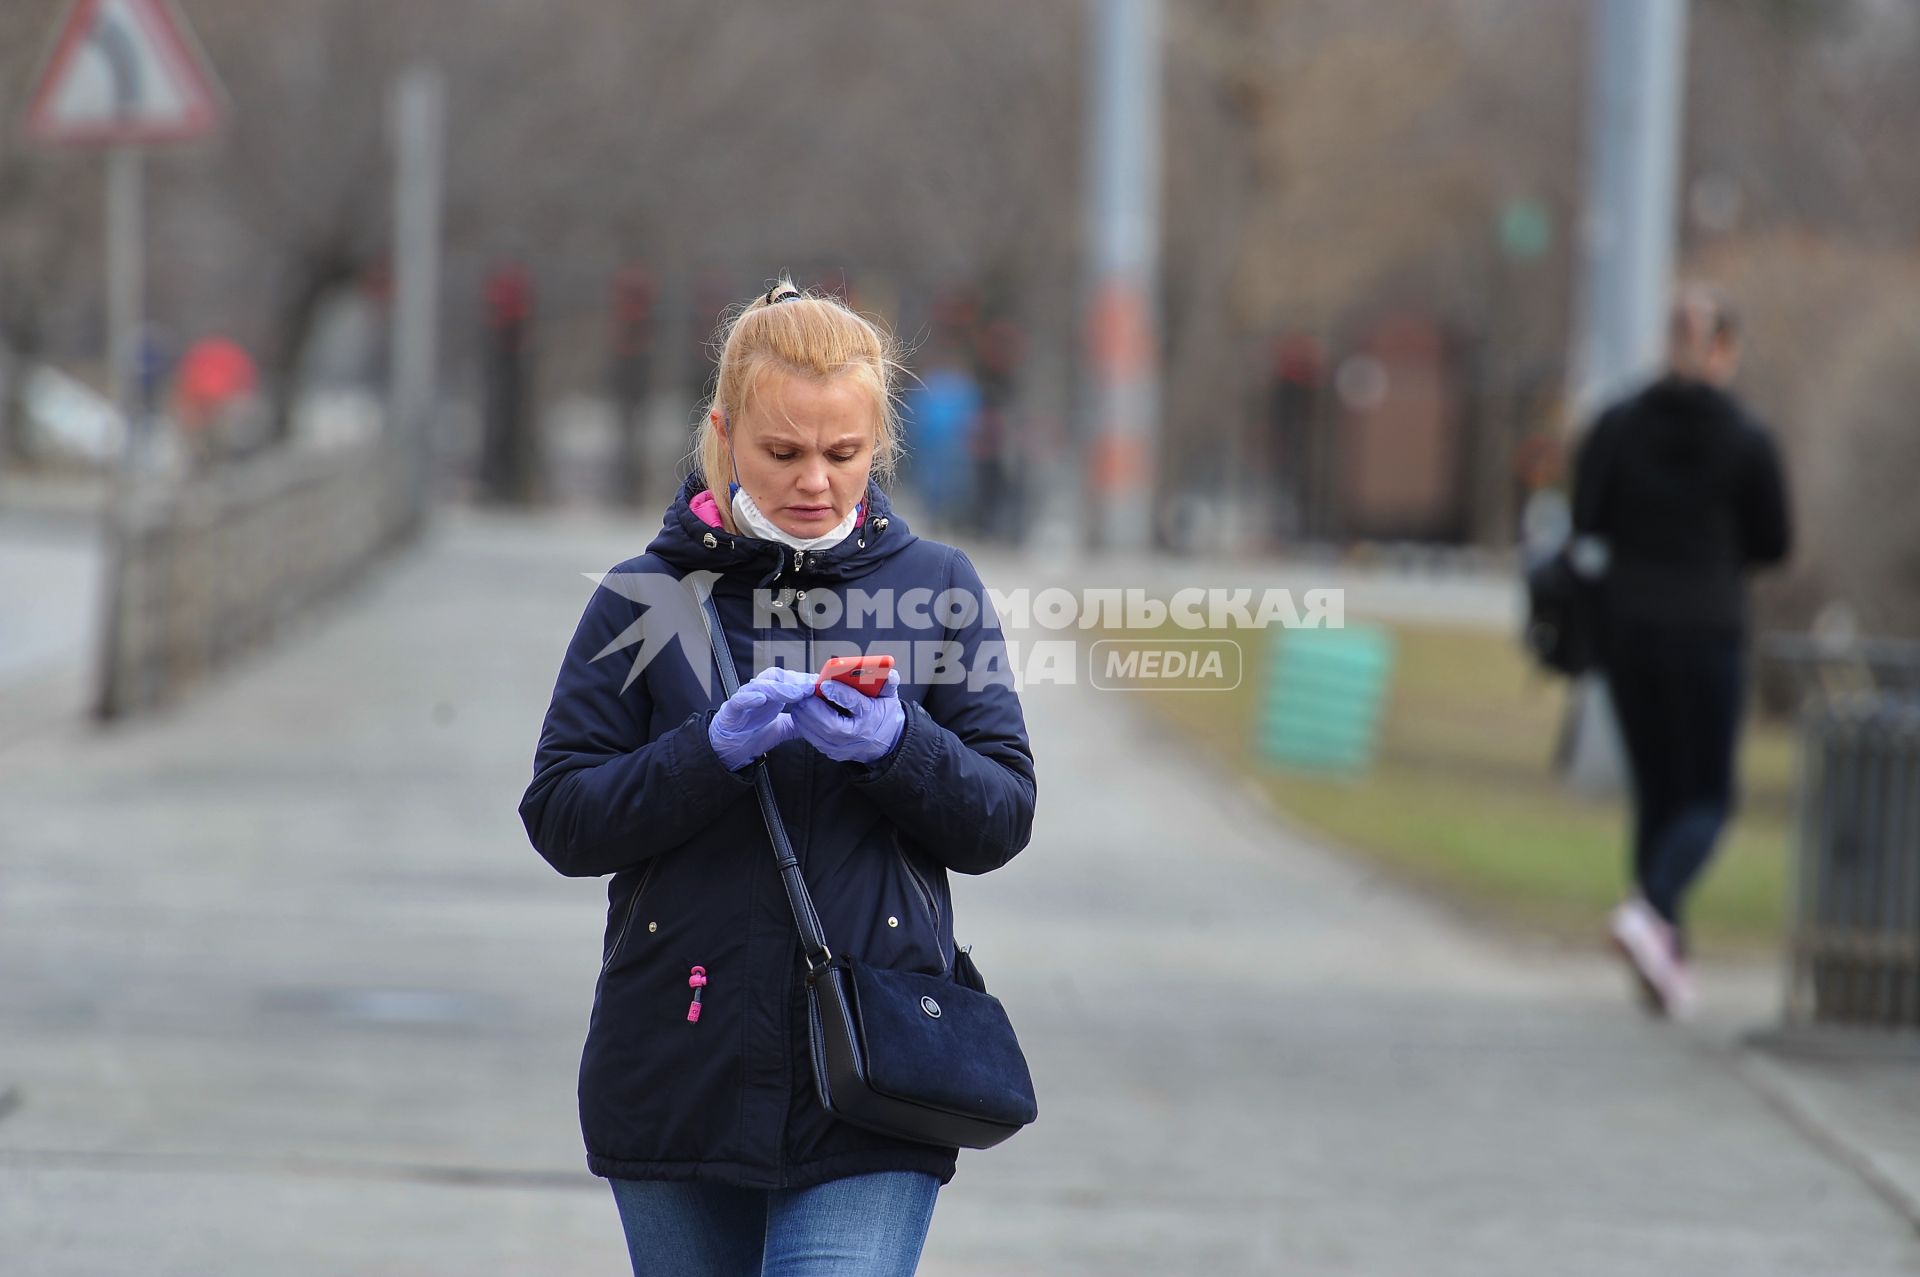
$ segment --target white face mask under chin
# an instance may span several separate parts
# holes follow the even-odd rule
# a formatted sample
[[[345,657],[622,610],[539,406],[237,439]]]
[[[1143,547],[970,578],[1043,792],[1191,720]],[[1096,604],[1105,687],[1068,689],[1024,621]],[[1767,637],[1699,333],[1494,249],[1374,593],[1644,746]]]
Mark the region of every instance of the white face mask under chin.
[[[761,511],[743,487],[731,494],[731,508],[737,522],[746,534],[763,539],[777,541],[797,550],[807,551],[837,544],[853,530],[858,507],[848,513],[835,528],[814,537],[800,537],[782,529]]]

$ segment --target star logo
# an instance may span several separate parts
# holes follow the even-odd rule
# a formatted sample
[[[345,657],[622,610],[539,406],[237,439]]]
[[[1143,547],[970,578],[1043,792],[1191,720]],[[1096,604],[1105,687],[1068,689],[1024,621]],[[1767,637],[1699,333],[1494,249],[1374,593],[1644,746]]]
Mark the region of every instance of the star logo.
[[[677,579],[667,573],[633,572],[582,573],[589,579],[640,605],[642,614],[591,658],[594,663],[638,642],[630,671],[620,690],[624,693],[658,655],[677,642],[704,694],[712,696],[714,668],[703,605],[720,573],[696,569]]]

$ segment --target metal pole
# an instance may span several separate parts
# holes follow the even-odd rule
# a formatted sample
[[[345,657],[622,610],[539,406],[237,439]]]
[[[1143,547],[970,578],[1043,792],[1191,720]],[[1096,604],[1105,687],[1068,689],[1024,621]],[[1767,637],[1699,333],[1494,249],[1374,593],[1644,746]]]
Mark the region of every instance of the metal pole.
[[[394,93],[392,122],[395,163],[394,289],[389,427],[404,444],[409,470],[407,496],[409,525],[423,520],[428,506],[432,449],[432,424],[437,396],[437,356],[444,121],[444,79],[436,66],[412,66],[401,75]]]
[[[1087,400],[1094,414],[1088,480],[1097,515],[1097,540],[1104,549],[1145,550],[1153,541],[1154,473],[1160,406],[1157,305],[1161,164],[1161,0],[1097,0],[1090,139],[1092,148],[1087,240],[1089,247],[1086,335],[1092,388]]]
[[[144,191],[142,155],[136,148],[121,146],[110,151],[107,163],[107,291],[109,364],[112,394],[127,423],[129,447],[125,455],[137,465],[140,460],[135,440],[144,441],[144,417],[140,379],[139,341],[143,307],[143,251]]]
[[[107,154],[105,230],[108,377],[110,393],[122,416],[124,435],[105,510],[106,555],[102,577],[102,621],[99,643],[94,714],[104,721],[122,713],[131,694],[123,653],[128,627],[139,623],[130,613],[135,605],[129,597],[133,532],[129,507],[140,472],[149,464],[149,444],[141,383],[139,349],[144,287],[144,177],[141,151],[129,146],[117,146]]]
[[[1597,410],[1657,372],[1663,361],[1676,232],[1676,199],[1684,93],[1688,0],[1596,0],[1594,61],[1590,97],[1587,206],[1583,226],[1583,278],[1573,361],[1576,374],[1570,425],[1581,427]]]
[[[1590,102],[1587,206],[1583,226],[1582,310],[1575,318],[1574,379],[1568,428],[1581,430],[1598,410],[1654,375],[1663,364],[1676,232],[1676,195],[1684,88],[1687,0],[1596,0],[1594,57]],[[1569,709],[1576,715],[1566,771],[1570,785],[1589,794],[1617,793],[1624,785],[1621,743],[1601,677],[1590,676],[1579,683]]]

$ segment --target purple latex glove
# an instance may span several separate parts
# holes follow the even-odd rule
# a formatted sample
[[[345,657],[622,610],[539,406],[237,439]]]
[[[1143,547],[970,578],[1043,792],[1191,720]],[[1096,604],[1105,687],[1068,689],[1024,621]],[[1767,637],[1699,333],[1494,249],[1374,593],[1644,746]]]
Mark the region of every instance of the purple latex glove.
[[[709,739],[717,756],[729,770],[737,770],[797,734],[797,722],[786,710],[804,699],[812,699],[817,675],[772,666],[739,687],[718,710],[709,724]]]
[[[891,669],[880,693],[871,697],[835,679],[819,684],[832,705],[824,703],[820,696],[809,696],[794,705],[791,714],[802,738],[814,745],[822,754],[840,761],[871,763],[883,757],[895,746],[904,728],[905,714],[898,694],[899,670]],[[833,705],[838,705],[850,713],[840,713]]]

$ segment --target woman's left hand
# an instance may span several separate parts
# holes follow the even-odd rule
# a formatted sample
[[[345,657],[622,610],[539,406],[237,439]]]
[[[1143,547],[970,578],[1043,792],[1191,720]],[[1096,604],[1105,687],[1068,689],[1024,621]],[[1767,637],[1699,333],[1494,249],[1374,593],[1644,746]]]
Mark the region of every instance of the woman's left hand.
[[[793,705],[790,712],[802,736],[823,754],[840,761],[871,763],[890,753],[904,729],[905,713],[898,694],[899,670],[892,669],[879,693],[871,697],[835,679],[821,683],[822,694],[834,704],[825,704],[820,695],[809,695]],[[834,705],[849,711],[843,714]]]

